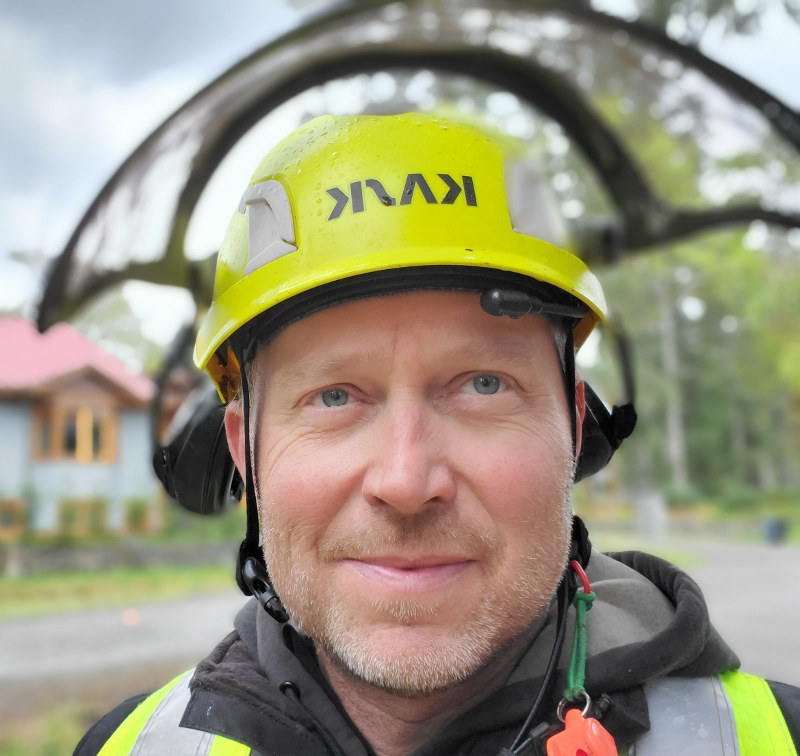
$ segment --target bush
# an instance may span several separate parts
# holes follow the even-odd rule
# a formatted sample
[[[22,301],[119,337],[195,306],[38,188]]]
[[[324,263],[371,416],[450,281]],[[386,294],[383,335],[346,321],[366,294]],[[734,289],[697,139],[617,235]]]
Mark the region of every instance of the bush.
[[[226,541],[243,539],[246,528],[246,513],[244,507],[237,507],[221,514],[204,516],[190,512],[184,509],[174,501],[168,501],[165,508],[165,527],[158,539],[171,540],[189,540]]]

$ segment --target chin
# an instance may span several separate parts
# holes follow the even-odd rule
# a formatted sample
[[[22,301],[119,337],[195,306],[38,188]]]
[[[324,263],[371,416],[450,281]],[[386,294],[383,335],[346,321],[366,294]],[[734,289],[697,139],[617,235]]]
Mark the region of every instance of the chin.
[[[493,661],[523,636],[526,643],[534,617],[526,617],[525,607],[530,612],[532,604],[526,601],[526,606],[515,605],[512,611],[498,613],[493,601],[485,598],[473,606],[470,614],[459,621],[435,625],[427,624],[407,606],[396,606],[394,614],[403,613],[404,623],[397,620],[371,627],[358,618],[340,608],[327,614],[323,623],[305,622],[306,631],[315,641],[319,650],[340,670],[350,677],[396,696],[407,698],[424,697],[465,682]]]

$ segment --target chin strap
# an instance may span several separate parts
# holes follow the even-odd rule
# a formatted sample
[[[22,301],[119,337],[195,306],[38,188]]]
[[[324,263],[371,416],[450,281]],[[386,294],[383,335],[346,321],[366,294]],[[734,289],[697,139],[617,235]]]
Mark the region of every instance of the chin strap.
[[[577,469],[578,458],[577,443],[577,416],[576,393],[576,373],[574,339],[574,328],[567,326],[565,336],[564,355],[561,361],[562,375],[570,417],[573,458]]]
[[[283,623],[288,621],[289,617],[271,583],[260,542],[260,531],[252,465],[250,426],[250,400],[248,382],[243,370],[241,382],[245,441],[245,486],[246,508],[246,536],[240,546],[236,569],[236,581],[244,594],[254,596],[265,611],[278,622]],[[240,365],[244,366],[249,363],[240,359]],[[252,356],[245,353],[244,357]]]

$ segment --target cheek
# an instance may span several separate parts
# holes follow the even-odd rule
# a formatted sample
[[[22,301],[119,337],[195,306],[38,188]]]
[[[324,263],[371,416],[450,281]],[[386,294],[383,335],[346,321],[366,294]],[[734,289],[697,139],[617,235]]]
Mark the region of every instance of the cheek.
[[[292,548],[304,551],[313,549],[352,491],[354,474],[352,467],[347,461],[353,458],[346,450],[319,444],[315,439],[300,435],[265,434],[259,446],[258,484],[260,512],[264,529],[272,531],[272,537],[289,541]]]
[[[479,439],[454,436],[452,440],[453,458],[457,460],[465,478],[471,481],[471,485],[483,492],[482,500],[493,503],[500,517],[511,520],[542,516],[541,508],[549,508],[555,497],[560,499],[571,484],[572,456],[571,439],[558,422],[546,424],[538,423],[535,429],[519,428],[511,432],[483,434]]]
[[[489,443],[484,454],[472,457],[465,475],[482,509],[481,516],[488,519],[484,524],[492,529],[502,545],[501,558],[497,568],[511,581],[521,578],[542,586],[546,594],[561,573],[568,543],[571,519],[571,440],[561,432],[547,437],[529,434],[506,443]]]

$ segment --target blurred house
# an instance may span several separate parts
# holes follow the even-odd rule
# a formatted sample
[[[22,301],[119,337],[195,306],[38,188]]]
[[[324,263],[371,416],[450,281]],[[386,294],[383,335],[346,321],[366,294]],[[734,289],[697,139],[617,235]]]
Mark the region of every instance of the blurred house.
[[[0,539],[14,538],[27,531],[42,534],[78,536],[107,532],[124,532],[150,529],[156,524],[154,506],[157,482],[152,470],[149,405],[156,387],[146,376],[134,374],[124,364],[69,325],[61,322],[41,335],[32,322],[21,318],[1,318],[0,323],[0,525]]]

